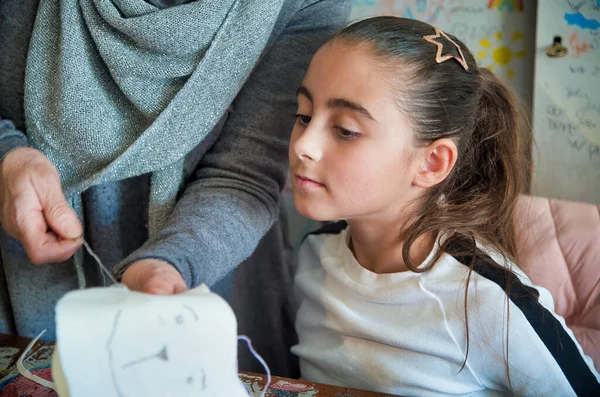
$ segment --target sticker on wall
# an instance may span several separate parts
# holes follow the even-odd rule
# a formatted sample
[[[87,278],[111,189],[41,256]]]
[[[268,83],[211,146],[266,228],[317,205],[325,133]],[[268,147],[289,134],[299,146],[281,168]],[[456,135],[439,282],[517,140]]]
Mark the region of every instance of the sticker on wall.
[[[479,42],[481,49],[476,54],[477,60],[480,65],[488,68],[501,77],[503,76],[510,80],[515,77],[516,73],[512,66],[515,59],[525,59],[526,53],[523,48],[524,44],[524,36],[522,32],[518,31],[514,31],[510,36],[509,43],[506,43],[504,32],[498,31],[493,34],[491,39],[487,38],[482,38]]]

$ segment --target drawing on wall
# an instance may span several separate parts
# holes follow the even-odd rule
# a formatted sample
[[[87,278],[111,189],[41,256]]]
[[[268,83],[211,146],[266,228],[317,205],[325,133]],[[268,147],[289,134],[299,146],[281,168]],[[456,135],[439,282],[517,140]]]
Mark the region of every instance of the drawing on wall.
[[[596,156],[600,156],[600,146],[589,141],[583,135],[579,133],[576,125],[568,120],[565,116],[565,111],[558,107],[551,105],[547,105],[547,126],[549,130],[562,134],[568,145],[574,152],[582,153],[592,159]]]
[[[564,12],[564,19],[568,25],[577,26],[582,29],[597,30],[600,26],[600,21],[588,14],[594,11],[600,10],[600,0],[582,0],[578,1],[568,1],[572,12]]]
[[[570,102],[570,106],[575,109],[574,113],[582,134],[593,146],[600,146],[600,132],[598,128],[600,125],[600,104],[593,104],[593,100],[588,93],[584,92],[581,88],[573,86],[567,86],[565,93]]]
[[[487,67],[498,75],[504,74],[509,80],[515,77],[516,72],[512,65],[515,59],[524,59],[526,55],[523,42],[524,34],[520,31],[514,31],[510,36],[509,44],[504,39],[505,35],[502,31],[498,31],[493,34],[491,39],[487,38],[482,38],[479,42],[481,49],[476,52],[476,56],[477,60],[482,66]]]
[[[516,11],[521,12],[524,8],[524,0],[488,0],[487,8],[491,9],[495,9],[499,11],[507,11],[511,12]]]
[[[593,49],[593,45],[588,41],[580,38],[578,32],[573,32],[569,38],[569,48],[571,56],[575,59],[578,59],[582,54],[591,53]]]
[[[464,0],[354,0],[352,19],[369,16],[393,15],[406,18],[417,19],[432,24],[439,20],[450,22],[453,15],[462,9],[464,4]]]
[[[412,7],[405,5],[404,10],[404,16],[408,18],[421,20],[430,23],[439,20],[443,15],[445,22],[451,22],[452,16],[462,8],[464,1],[462,0],[422,0],[417,2],[416,6]]]
[[[582,88],[576,85],[567,85],[562,91],[558,91],[547,81],[544,85],[546,92],[553,98],[564,98],[553,105],[549,104],[546,107],[547,126],[550,131],[554,131],[562,135],[571,149],[576,153],[580,153],[592,159],[600,158],[600,105],[594,102],[593,97]],[[571,67],[570,71],[574,74],[587,74],[600,79],[600,67],[595,67],[593,73],[587,73],[587,67]]]

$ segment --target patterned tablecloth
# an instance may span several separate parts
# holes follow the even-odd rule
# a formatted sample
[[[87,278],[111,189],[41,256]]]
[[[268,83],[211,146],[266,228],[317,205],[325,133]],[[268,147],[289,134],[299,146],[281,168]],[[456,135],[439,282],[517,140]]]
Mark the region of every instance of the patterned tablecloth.
[[[21,354],[26,348],[30,339],[0,334],[0,397],[56,397],[56,393],[25,378],[20,376],[16,368],[16,363]],[[319,384],[297,380],[277,377],[273,377],[271,384],[265,396],[270,397],[394,397],[390,395],[356,390],[341,387]],[[24,360],[24,365],[35,374],[51,381],[50,363],[53,350],[53,344],[46,344],[38,341]],[[239,377],[251,395],[255,397],[260,397],[266,382],[266,376],[260,374],[240,372]]]

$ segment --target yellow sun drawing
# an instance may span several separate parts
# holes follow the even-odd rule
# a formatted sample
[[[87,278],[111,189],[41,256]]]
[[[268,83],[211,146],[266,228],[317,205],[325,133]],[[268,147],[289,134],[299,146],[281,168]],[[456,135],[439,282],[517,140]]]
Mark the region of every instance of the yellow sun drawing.
[[[515,59],[523,59],[525,56],[525,51],[523,48],[523,40],[524,36],[522,32],[518,31],[513,32],[511,38],[510,43],[507,44],[503,32],[499,31],[492,34],[493,41],[487,38],[482,38],[479,42],[482,49],[477,52],[476,57],[481,66],[486,66],[491,70],[497,72],[501,68],[506,70],[506,75],[509,80],[513,78],[516,74],[510,63]]]

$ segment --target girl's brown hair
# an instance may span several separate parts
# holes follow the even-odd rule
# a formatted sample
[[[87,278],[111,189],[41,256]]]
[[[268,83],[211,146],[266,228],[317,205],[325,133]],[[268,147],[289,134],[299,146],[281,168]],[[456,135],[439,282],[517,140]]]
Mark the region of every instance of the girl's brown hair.
[[[515,212],[518,196],[527,190],[530,176],[532,135],[524,117],[523,107],[515,94],[487,69],[478,67],[473,56],[464,44],[453,36],[448,35],[461,49],[468,66],[467,71],[454,59],[436,64],[437,46],[425,40],[424,36],[435,34],[431,25],[415,20],[392,17],[377,17],[358,22],[337,33],[333,40],[342,40],[355,44],[367,44],[370,51],[381,60],[387,71],[398,79],[393,88],[400,110],[411,117],[417,146],[425,146],[439,139],[448,138],[455,140],[458,150],[457,162],[445,180],[429,189],[415,206],[415,216],[401,232],[404,238],[403,259],[408,268],[415,272],[426,272],[444,252],[457,256],[471,258],[470,277],[477,260],[485,260],[504,271],[509,289],[513,275],[505,266],[496,264],[476,246],[475,241],[495,250],[507,260],[514,262],[516,258]],[[448,235],[430,266],[421,267],[411,262],[409,255],[411,247],[421,235]],[[443,44],[443,54],[461,55],[451,41],[440,38],[434,39]],[[468,353],[468,318],[465,318],[467,331],[467,357]],[[465,294],[465,314],[469,282]]]

